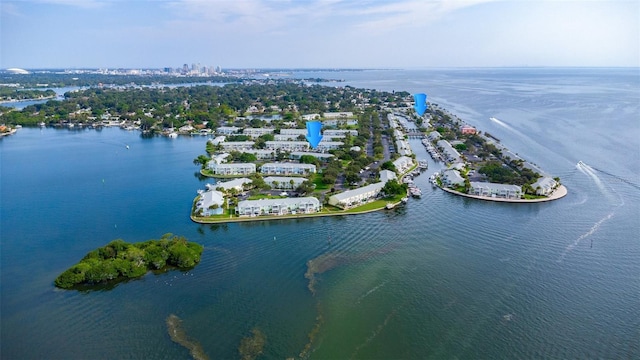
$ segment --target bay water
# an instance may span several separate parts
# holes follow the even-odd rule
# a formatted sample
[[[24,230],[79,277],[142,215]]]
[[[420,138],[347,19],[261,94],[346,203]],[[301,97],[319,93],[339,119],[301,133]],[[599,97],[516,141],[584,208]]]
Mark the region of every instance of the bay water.
[[[0,141],[0,354],[3,359],[189,359],[189,351],[170,340],[165,322],[170,313],[181,317],[184,330],[213,359],[239,358],[238,345],[256,327],[266,335],[263,358],[359,359],[388,359],[639,358],[640,350],[640,76],[637,69],[441,69],[298,73],[293,76],[330,78],[341,77],[346,81],[335,85],[428,93],[429,100],[451,111],[465,121],[499,138],[502,144],[561,179],[570,193],[560,201],[532,204],[503,204],[457,197],[430,186],[428,176],[442,166],[429,160],[429,171],[415,179],[424,196],[396,209],[359,215],[199,226],[188,219],[192,200],[208,180],[199,179],[192,159],[205,152],[206,137],[144,138],[137,132],[111,128],[101,130],[83,129],[24,128]],[[201,263],[191,270],[152,274],[108,288],[85,292],[57,290],[52,280],[91,250],[119,237],[132,243],[158,237],[171,231],[205,246]],[[315,259],[321,265],[310,291],[307,262]],[[429,158],[418,140],[409,141],[418,158]]]

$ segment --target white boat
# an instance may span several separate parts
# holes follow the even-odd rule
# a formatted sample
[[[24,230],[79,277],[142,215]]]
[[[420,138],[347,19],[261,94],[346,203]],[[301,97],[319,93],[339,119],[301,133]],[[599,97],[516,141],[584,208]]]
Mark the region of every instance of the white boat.
[[[172,132],[168,134],[168,137],[171,138],[176,138],[178,137],[178,133],[174,132]]]

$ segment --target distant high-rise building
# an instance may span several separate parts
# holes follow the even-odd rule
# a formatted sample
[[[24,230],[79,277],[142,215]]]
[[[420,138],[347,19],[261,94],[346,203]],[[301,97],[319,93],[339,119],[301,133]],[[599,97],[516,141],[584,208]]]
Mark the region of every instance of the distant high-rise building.
[[[186,64],[183,64],[182,72],[186,74],[187,72],[188,74],[189,70],[188,64],[184,63]]]
[[[216,67],[216,72],[218,73],[222,73],[222,68],[219,66]]]

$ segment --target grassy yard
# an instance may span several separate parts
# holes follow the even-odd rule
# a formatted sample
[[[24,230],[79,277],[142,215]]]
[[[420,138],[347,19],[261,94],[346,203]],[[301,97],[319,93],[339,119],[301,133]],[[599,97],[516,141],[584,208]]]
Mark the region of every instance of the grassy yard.
[[[323,183],[322,178],[322,174],[317,172],[313,178],[313,183],[315,186],[315,190],[321,191],[324,190],[328,190],[330,186],[330,185]]]

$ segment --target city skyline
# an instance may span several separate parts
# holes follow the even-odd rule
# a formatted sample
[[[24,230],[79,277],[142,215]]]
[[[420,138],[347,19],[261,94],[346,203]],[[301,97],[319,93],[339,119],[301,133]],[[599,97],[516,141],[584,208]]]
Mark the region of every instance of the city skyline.
[[[193,0],[158,1],[76,0],[5,0],[0,5],[0,68],[180,68],[185,62],[224,68],[384,68],[565,66],[602,67],[640,67],[640,3],[633,1],[606,1],[513,2],[480,0],[460,1],[283,1],[257,0],[208,2]]]

